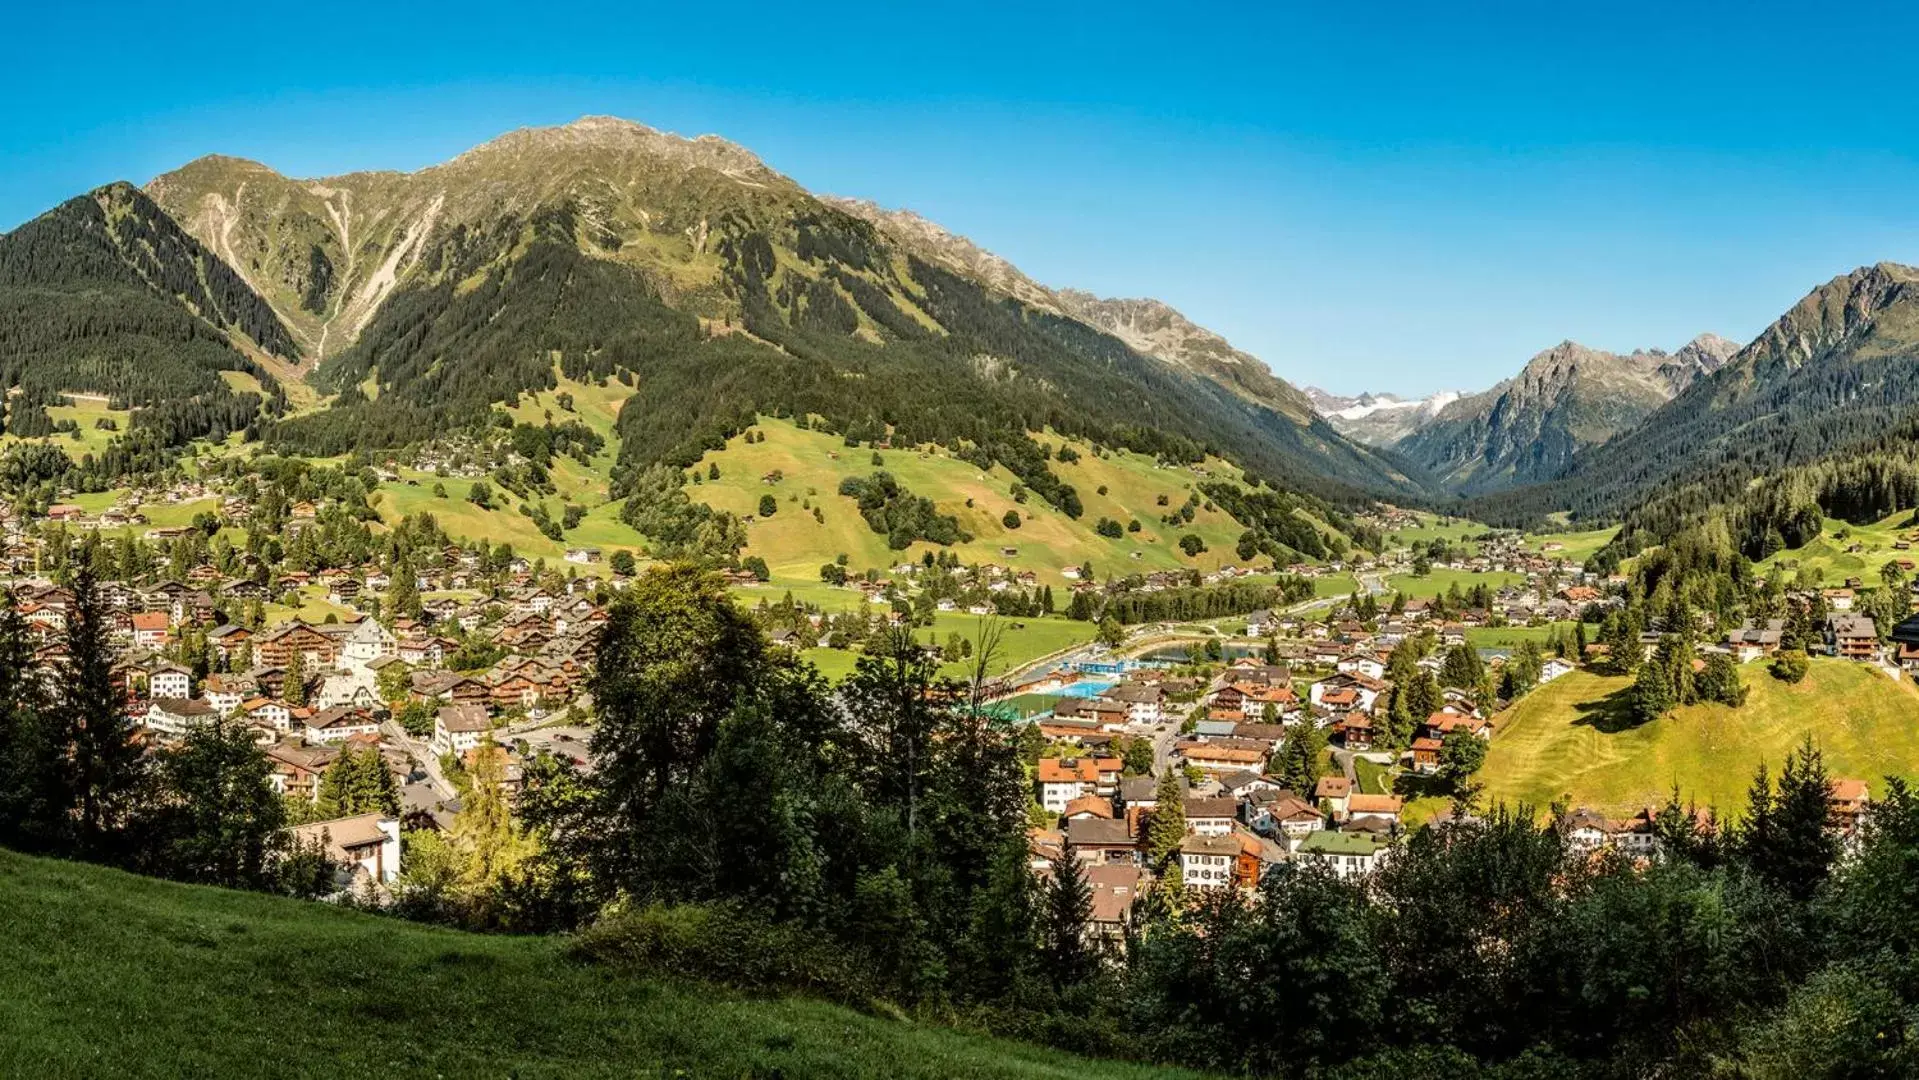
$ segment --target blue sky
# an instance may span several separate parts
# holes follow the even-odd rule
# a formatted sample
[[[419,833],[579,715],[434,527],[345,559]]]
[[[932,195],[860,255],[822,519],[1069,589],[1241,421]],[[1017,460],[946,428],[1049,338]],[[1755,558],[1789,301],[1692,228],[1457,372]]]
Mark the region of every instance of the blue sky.
[[[1285,378],[1341,391],[1479,388],[1511,373],[1532,353],[1568,337],[1602,348],[1675,347],[1702,330],[1747,340],[1816,284],[1866,262],[1919,260],[1919,125],[1911,120],[1907,71],[1918,14],[1853,4],[1843,18],[1763,4],[1387,5],[871,5],[832,5],[514,5],[468,2],[451,19],[398,4],[206,8],[156,19],[152,6],[9,11],[9,57],[0,75],[0,229],[104,181],[148,178],[209,151],[253,157],[294,176],[428,165],[511,128],[603,112],[688,134],[714,132],[744,144],[812,189],[913,208],[1011,259],[1041,281],[1115,295],[1161,297],[1265,359]]]

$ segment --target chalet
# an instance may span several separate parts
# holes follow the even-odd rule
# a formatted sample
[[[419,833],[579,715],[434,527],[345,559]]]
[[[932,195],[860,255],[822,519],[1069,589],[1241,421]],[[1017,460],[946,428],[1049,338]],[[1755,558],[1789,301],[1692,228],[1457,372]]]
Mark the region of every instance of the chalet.
[[[1085,795],[1102,795],[1110,798],[1116,791],[1123,762],[1115,758],[1042,758],[1038,764],[1037,779],[1039,802],[1043,808],[1054,813],[1063,813],[1071,801]]]
[[[1834,778],[1829,783],[1829,796],[1828,827],[1846,837],[1855,836],[1870,814],[1870,791],[1865,781],[1845,778]]]
[[[1772,619],[1757,625],[1750,619],[1727,634],[1725,644],[1729,651],[1742,662],[1748,662],[1776,653],[1780,647],[1785,625],[1785,619]]]
[[[1183,808],[1187,832],[1202,836],[1222,836],[1230,833],[1238,810],[1237,801],[1229,797],[1189,798],[1184,801]]]
[[[1107,864],[1136,865],[1138,861],[1139,845],[1126,820],[1083,817],[1064,822],[1064,834],[1077,850],[1078,856],[1083,862],[1096,865]]]
[[[318,799],[320,781],[325,771],[340,755],[336,747],[309,746],[297,741],[286,741],[267,746],[264,752],[270,767],[269,780],[277,793],[292,798],[313,801]]]
[[[1609,842],[1612,834],[1612,822],[1590,809],[1580,808],[1571,812],[1560,821],[1559,828],[1569,850],[1575,853],[1588,854],[1598,850]]]
[[[205,683],[206,699],[222,717],[233,715],[257,688],[257,684],[243,676],[215,673],[207,676]]]
[[[1403,800],[1396,796],[1367,794],[1355,792],[1347,798],[1347,816],[1352,819],[1372,817],[1394,824],[1398,823],[1403,807]]]
[[[351,706],[339,705],[321,709],[307,718],[304,727],[305,738],[311,744],[341,743],[357,735],[378,735],[379,725],[369,713]]]
[[[131,618],[134,641],[137,646],[150,649],[162,649],[168,644],[170,637],[170,619],[167,611],[137,612]]]
[[[222,660],[231,661],[237,654],[252,638],[252,631],[232,624],[224,624],[208,633],[207,642]]]
[[[455,704],[441,707],[437,712],[431,746],[434,752],[442,755],[450,753],[461,754],[480,745],[484,737],[492,728],[491,718],[483,707],[467,704]]]
[[[1854,589],[1849,587],[1823,589],[1822,594],[1829,610],[1835,612],[1849,612],[1854,607],[1855,595]]]
[[[568,547],[563,555],[566,562],[585,565],[598,564],[602,557],[601,548],[589,546]]]
[[[249,723],[283,733],[291,731],[291,709],[283,702],[272,698],[256,697],[243,702],[240,709]]]
[[[1317,781],[1313,797],[1336,819],[1342,819],[1347,816],[1349,801],[1352,795],[1352,783],[1344,776],[1335,775],[1322,777]]]
[[[1878,636],[1874,620],[1869,616],[1829,615],[1826,622],[1825,634],[1828,647],[1833,655],[1848,659],[1867,661],[1874,659],[1878,651]]]
[[[1110,689],[1101,697],[1125,706],[1128,723],[1148,725],[1161,723],[1166,695],[1160,687],[1139,683],[1127,683]]]
[[[182,736],[192,729],[210,722],[216,714],[212,706],[199,699],[155,699],[150,705],[144,721],[146,727],[159,735],[170,737]]]
[[[192,697],[192,674],[187,668],[171,663],[160,663],[150,668],[148,676],[148,692],[151,697],[162,699],[186,699]]]
[[[399,822],[374,813],[358,816],[311,823],[294,827],[293,832],[297,844],[302,847],[320,846],[331,860],[342,867],[341,880],[336,883],[342,893],[364,883],[387,885],[400,873],[401,851]]]
[[[279,626],[262,634],[255,639],[255,657],[262,664],[283,668],[288,666],[293,656],[298,652],[308,671],[332,666],[338,656],[339,643],[334,637],[307,623],[294,621]]]
[[[1390,854],[1391,842],[1374,834],[1321,830],[1304,837],[1295,850],[1295,858],[1321,863],[1342,879],[1364,878],[1373,874]]]
[[[1439,756],[1442,744],[1440,739],[1429,736],[1414,739],[1410,749],[1413,771],[1423,775],[1431,775],[1439,770]]]
[[[1234,883],[1235,869],[1240,851],[1240,842],[1229,832],[1222,834],[1190,834],[1182,840],[1179,851],[1180,868],[1185,888],[1210,890],[1231,888]]]
[[[1087,866],[1083,871],[1091,896],[1088,933],[1094,940],[1116,946],[1123,945],[1131,922],[1133,908],[1138,898],[1141,872],[1137,867],[1115,864]]]

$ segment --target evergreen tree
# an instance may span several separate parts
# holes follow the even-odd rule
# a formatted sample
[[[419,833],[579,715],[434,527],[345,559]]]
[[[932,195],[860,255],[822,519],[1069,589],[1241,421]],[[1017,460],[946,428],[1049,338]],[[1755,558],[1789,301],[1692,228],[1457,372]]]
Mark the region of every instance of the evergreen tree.
[[[42,681],[35,670],[34,647],[12,594],[0,594],[0,843],[31,850],[62,850],[70,841],[70,821],[66,811],[64,748],[52,738]]]
[[[1737,832],[1736,847],[1742,859],[1759,878],[1799,902],[1810,901],[1829,876],[1839,853],[1839,841],[1828,829],[1831,788],[1821,754],[1808,735],[1799,748],[1788,755],[1776,791],[1771,787],[1765,766],[1760,766],[1749,794],[1747,817]]]
[[[1164,876],[1169,864],[1177,868],[1179,849],[1186,835],[1183,786],[1173,768],[1169,766],[1161,774],[1155,790],[1155,805],[1150,812],[1145,829],[1145,855],[1149,869]]]
[[[70,773],[66,788],[77,819],[81,851],[97,855],[109,853],[117,830],[124,824],[148,772],[143,747],[135,740],[135,722],[127,716],[114,676],[110,616],[96,583],[90,558],[82,558],[70,584],[74,599],[67,612],[66,654],[60,668],[60,697],[53,711],[57,736],[66,747]]]
[[[1092,974],[1096,958],[1085,938],[1091,915],[1091,892],[1075,847],[1067,840],[1053,866],[1053,873],[1046,889],[1044,924],[1044,946],[1047,973],[1061,989],[1075,986]]]
[[[422,616],[423,608],[417,586],[416,573],[410,561],[402,559],[396,561],[391,572],[386,607],[391,619],[404,618],[418,619]]]
[[[1653,662],[1641,665],[1632,687],[1630,699],[1632,714],[1636,723],[1647,723],[1662,717],[1672,710],[1676,703],[1669,671],[1661,664]]]
[[[271,880],[275,855],[284,841],[285,808],[271,781],[271,767],[246,727],[217,716],[209,723],[195,726],[162,758],[158,776],[165,798],[149,838],[158,842],[161,873],[180,879],[232,887],[262,888]]]
[[[303,651],[295,648],[289,657],[282,680],[281,689],[281,699],[287,704],[294,707],[305,707],[308,697],[305,655]]]
[[[378,748],[369,747],[363,750],[344,749],[322,776],[319,793],[320,813],[323,818],[343,817],[376,812],[387,817],[397,817],[401,809],[398,788]]]
[[[1290,729],[1276,756],[1275,778],[1283,787],[1308,800],[1312,799],[1318,782],[1324,771],[1325,736],[1322,730],[1309,719],[1296,724]]]

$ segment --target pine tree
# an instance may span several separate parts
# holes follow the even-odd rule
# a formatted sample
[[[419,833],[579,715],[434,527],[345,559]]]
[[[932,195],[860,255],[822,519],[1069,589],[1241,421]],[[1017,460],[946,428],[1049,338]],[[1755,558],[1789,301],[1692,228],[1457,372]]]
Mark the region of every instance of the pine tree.
[[[304,653],[296,648],[290,655],[282,681],[281,692],[281,699],[290,706],[302,707],[307,704],[306,674]]]
[[[1178,863],[1178,852],[1186,834],[1183,790],[1174,769],[1169,765],[1156,784],[1154,808],[1150,812],[1146,828],[1145,852],[1149,868],[1164,876],[1169,863],[1176,867]]]
[[[1276,757],[1278,761],[1275,777],[1283,787],[1310,800],[1323,773],[1324,734],[1313,721],[1307,720],[1295,725],[1289,732]]]
[[[211,723],[194,727],[163,760],[159,776],[167,798],[158,815],[164,872],[180,879],[236,887],[261,887],[269,881],[285,822],[285,807],[270,781],[271,767],[245,727],[217,716]]]
[[[1044,943],[1047,973],[1059,987],[1075,986],[1091,974],[1095,958],[1085,938],[1091,914],[1091,893],[1076,848],[1067,839],[1053,865],[1053,874],[1046,891],[1044,910]]]
[[[146,761],[142,747],[135,739],[135,724],[127,715],[114,680],[109,618],[88,557],[80,559],[70,587],[74,597],[67,613],[66,656],[61,667],[60,700],[54,710],[58,735],[69,748],[70,781],[66,788],[77,816],[81,851],[104,855],[132,807],[135,796],[146,777]]]
[[[1755,875],[1801,903],[1812,899],[1830,874],[1839,853],[1839,841],[1828,829],[1831,790],[1822,755],[1808,735],[1799,748],[1788,756],[1775,793],[1769,784],[1765,767],[1761,764],[1750,792],[1747,818],[1738,831],[1737,849]]]
[[[417,586],[416,573],[409,561],[402,559],[396,561],[391,574],[386,606],[391,618],[408,618],[417,619],[421,616],[423,609]]]
[[[34,650],[25,622],[10,594],[0,594],[0,843],[33,850],[60,850],[67,844],[70,820],[64,812],[63,792],[65,777],[64,747],[56,745],[50,736],[43,683],[34,668]]]

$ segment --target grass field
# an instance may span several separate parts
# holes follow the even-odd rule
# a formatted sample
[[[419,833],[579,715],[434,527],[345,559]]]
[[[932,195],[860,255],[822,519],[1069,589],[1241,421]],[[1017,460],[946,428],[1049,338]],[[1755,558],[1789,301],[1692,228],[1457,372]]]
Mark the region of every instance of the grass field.
[[[1375,794],[1392,794],[1391,771],[1388,767],[1375,763],[1364,758],[1354,757],[1354,770],[1357,783],[1356,789],[1362,793]]]
[[[697,984],[637,978],[568,959],[561,939],[469,935],[271,897],[160,882],[82,865],[0,853],[0,1075],[55,1080],[89,1077],[560,1077],[1139,1078],[1188,1074],[1098,1061],[905,1021],[882,1019],[804,999],[755,1000]]]
[[[1480,572],[1436,568],[1423,578],[1408,574],[1390,575],[1387,580],[1389,590],[1397,591],[1413,598],[1430,598],[1446,592],[1456,583],[1462,591],[1468,591],[1481,582],[1495,589],[1508,585],[1523,584],[1526,579],[1520,574],[1500,571]]]
[[[1315,597],[1349,597],[1358,590],[1358,583],[1353,575],[1344,573],[1326,574],[1313,580]]]
[[[1528,535],[1522,543],[1527,550],[1539,552],[1575,565],[1581,564],[1609,542],[1618,530],[1616,526],[1603,529],[1579,532],[1549,533]],[[1550,544],[1560,545],[1560,549],[1548,552],[1544,549]]]
[[[1544,648],[1549,645],[1555,630],[1561,630],[1570,635],[1574,626],[1572,619],[1539,626],[1477,627],[1465,629],[1465,635],[1467,642],[1477,648],[1517,648],[1522,642],[1530,640]],[[1598,627],[1594,625],[1588,625],[1588,640],[1596,640]]]
[[[1873,668],[1840,660],[1818,659],[1806,680],[1794,687],[1775,680],[1757,663],[1742,667],[1742,678],[1751,691],[1747,703],[1738,710],[1721,705],[1690,705],[1649,724],[1632,728],[1625,717],[1628,679],[1577,671],[1538,689],[1501,717],[1480,778],[1488,798],[1527,803],[1542,811],[1556,798],[1618,815],[1664,801],[1676,782],[1685,797],[1728,813],[1740,810],[1755,767],[1763,761],[1776,771],[1786,755],[1809,732],[1822,750],[1832,775],[1865,779],[1878,791],[1886,775],[1910,775],[1919,764],[1919,692]]]
[[[1820,585],[1839,586],[1849,578],[1860,578],[1867,586],[1878,586],[1881,567],[1890,560],[1919,558],[1919,552],[1896,550],[1895,544],[1919,536],[1912,511],[1903,511],[1876,522],[1864,525],[1852,525],[1837,519],[1825,519],[1818,538],[1797,549],[1782,551],[1759,563],[1755,569],[1762,575],[1784,573],[1789,584],[1797,579],[1803,571],[1809,571]]]
[[[1088,444],[1077,444],[1078,462],[1054,462],[1053,469],[1080,494],[1085,513],[1073,520],[1030,495],[1022,505],[1009,494],[1016,479],[1001,466],[986,472],[939,449],[894,449],[880,452],[881,465],[873,465],[873,450],[845,446],[840,438],[764,418],[754,429],[766,438],[750,444],[738,436],[694,466],[702,478],[716,464],[722,475],[689,488],[689,495],[716,508],[757,517],[761,496],[774,496],[778,512],[748,525],[749,553],[766,559],[777,584],[816,582],[819,566],[843,552],[855,571],[919,559],[927,543],[896,552],[860,516],[853,499],[838,494],[841,480],[886,469],[909,491],[933,500],[939,513],[953,515],[974,540],[951,548],[966,563],[990,562],[1034,571],[1056,587],[1066,582],[1059,570],[1091,559],[1099,576],[1175,568],[1211,569],[1239,562],[1233,548],[1243,529],[1222,511],[1199,509],[1192,524],[1168,529],[1158,516],[1182,506],[1198,483],[1210,477],[1235,477],[1237,472],[1224,462],[1208,461],[1203,469],[1160,467],[1150,458],[1124,452],[1097,458]],[[1116,540],[1096,535],[1094,525],[1104,516],[1123,523],[1138,519],[1142,529]],[[1209,547],[1196,558],[1187,558],[1176,545],[1190,531]],[[1023,516],[1019,528],[1007,528],[1002,520],[1010,509]],[[1058,436],[1041,436],[1043,443],[1063,444]],[[815,521],[810,508],[821,507],[823,521]]]
[[[1415,543],[1422,543],[1440,539],[1455,543],[1465,542],[1467,538],[1484,534],[1489,527],[1467,519],[1443,517],[1427,514],[1417,514],[1421,524],[1417,527],[1394,530],[1387,534],[1388,544],[1400,547],[1409,547]],[[1476,547],[1467,542],[1466,546],[1470,551]]]

